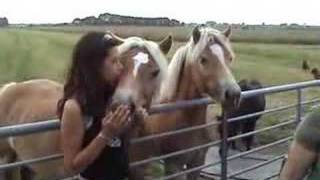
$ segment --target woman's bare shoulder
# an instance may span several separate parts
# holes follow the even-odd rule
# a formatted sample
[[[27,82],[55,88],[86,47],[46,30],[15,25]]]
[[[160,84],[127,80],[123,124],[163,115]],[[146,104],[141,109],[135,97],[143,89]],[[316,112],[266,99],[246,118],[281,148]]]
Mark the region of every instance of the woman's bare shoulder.
[[[75,99],[70,99],[66,101],[63,109],[63,113],[62,120],[67,119],[69,120],[67,121],[82,121],[82,113],[80,105]]]
[[[68,111],[77,112],[81,113],[81,110],[80,105],[77,100],[72,98],[73,99],[68,99],[65,103],[64,107],[64,111],[66,110]]]

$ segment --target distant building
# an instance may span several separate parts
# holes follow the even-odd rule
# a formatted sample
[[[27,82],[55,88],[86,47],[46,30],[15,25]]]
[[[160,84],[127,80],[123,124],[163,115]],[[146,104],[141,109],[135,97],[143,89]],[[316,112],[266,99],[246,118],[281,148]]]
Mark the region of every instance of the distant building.
[[[80,19],[81,18],[75,18],[72,22],[72,24],[81,25],[81,24],[90,25],[104,25],[108,24],[121,25],[140,25],[161,26],[179,26],[184,24],[175,19],[170,19],[166,17],[150,18],[140,17],[126,16],[107,13],[103,13],[105,14],[101,14],[97,17],[91,16]]]
[[[287,27],[289,25],[286,23],[282,23],[281,22],[280,27]]]
[[[213,21],[207,21],[205,24],[208,26],[212,26],[213,28],[216,24],[217,26],[217,22]]]
[[[81,23],[81,19],[79,18],[75,18],[72,22],[72,24],[80,24]]]
[[[8,19],[6,17],[2,17],[2,19],[0,16],[0,27],[4,27],[9,25]]]

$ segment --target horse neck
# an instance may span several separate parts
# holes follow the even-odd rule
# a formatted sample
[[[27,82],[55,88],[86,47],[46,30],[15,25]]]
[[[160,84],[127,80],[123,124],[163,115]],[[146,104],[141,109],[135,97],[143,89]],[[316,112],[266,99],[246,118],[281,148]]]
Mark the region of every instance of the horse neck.
[[[177,88],[177,92],[176,96],[177,100],[190,100],[192,99],[201,97],[201,95],[197,88],[195,83],[193,80],[192,76],[191,69],[190,65],[186,64],[182,72],[181,76],[180,81]]]
[[[202,95],[198,89],[197,90],[197,85],[194,80],[192,76],[191,67],[191,65],[186,62],[185,66],[181,75],[181,79],[178,85],[176,97],[175,101],[176,100],[187,100],[198,99],[202,97]],[[205,123],[206,108],[205,104],[200,106],[196,106],[188,108],[185,108],[180,111],[183,113],[181,113],[185,120],[190,122],[189,124],[193,125],[196,124],[200,124]]]

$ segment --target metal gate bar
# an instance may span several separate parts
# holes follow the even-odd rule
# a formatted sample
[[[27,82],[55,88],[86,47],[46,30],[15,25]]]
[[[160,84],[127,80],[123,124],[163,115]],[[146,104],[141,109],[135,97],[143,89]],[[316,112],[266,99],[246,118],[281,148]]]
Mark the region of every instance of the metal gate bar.
[[[248,151],[231,156],[230,155],[227,159],[228,161],[234,159],[256,152],[261,151],[270,147],[285,143],[291,140],[292,140],[292,136],[290,137],[284,138],[274,142],[270,143]],[[221,163],[221,161],[216,161],[218,162],[215,162],[203,165],[193,168],[189,169],[176,173],[163,177],[155,179],[157,180],[167,180],[180,176],[191,173],[197,171],[213,166],[217,165]]]
[[[286,156],[284,155],[279,155],[281,156],[277,156],[271,159],[264,162],[258,163],[254,165],[244,169],[238,171],[231,174],[227,176],[227,178],[231,178],[232,177],[237,176],[239,175],[247,172],[261,167],[274,162],[278,160],[282,159]]]
[[[160,156],[135,162],[129,165],[134,167],[144,163],[148,163],[170,157],[212,146],[217,145],[222,142],[223,142],[222,146],[224,150],[224,157],[219,161],[193,168],[161,178],[159,179],[169,179],[206,168],[212,166],[222,163],[222,179],[226,180],[228,177],[235,176],[234,173],[227,175],[227,161],[234,159],[280,144],[284,143],[293,139],[292,136],[267,144],[251,150],[227,157],[227,142],[241,138],[291,124],[295,122],[299,123],[302,119],[302,106],[305,105],[320,102],[320,99],[316,99],[309,101],[303,101],[302,90],[306,88],[318,86],[320,85],[320,80],[313,80],[315,81],[310,81],[284,85],[270,87],[249,91],[242,92],[241,97],[244,98],[252,97],[257,95],[277,93],[287,91],[297,91],[297,104],[289,105],[271,109],[247,115],[229,119],[224,121],[223,125],[224,133],[222,140],[217,141],[186,149]],[[247,133],[232,137],[227,137],[227,124],[247,118],[269,113],[277,112],[293,108],[296,107],[296,120],[291,120],[272,126],[264,128]],[[27,124],[23,124],[10,126],[0,127],[0,138],[4,138],[14,136],[18,136],[59,129],[59,120],[50,120],[48,121],[36,122]],[[199,99],[180,101],[173,103],[163,104],[152,106],[149,114],[170,112],[189,107],[212,104],[214,101],[208,97]],[[206,124],[164,133],[139,138],[132,140],[132,143],[137,143],[153,139],[187,132],[201,129],[220,124],[219,122],[212,122]],[[0,170],[35,163],[61,158],[61,154],[54,155],[28,160],[2,165],[0,165]],[[262,166],[262,162],[251,167],[241,170],[243,172]],[[281,157],[276,157],[266,162],[270,162]],[[274,177],[278,176],[280,174],[275,174]],[[240,173],[239,171],[235,173]]]

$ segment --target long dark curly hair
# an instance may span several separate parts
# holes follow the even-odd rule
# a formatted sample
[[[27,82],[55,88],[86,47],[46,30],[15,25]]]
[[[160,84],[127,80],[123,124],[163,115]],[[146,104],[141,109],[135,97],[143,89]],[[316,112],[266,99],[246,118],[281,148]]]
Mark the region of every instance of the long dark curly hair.
[[[101,67],[103,67],[103,62],[105,58],[108,54],[112,48],[118,45],[116,41],[109,39],[104,38],[105,33],[99,32],[90,32],[85,35],[78,41],[73,50],[72,56],[72,60],[69,68],[64,87],[64,92],[63,96],[59,101],[57,107],[57,114],[60,119],[63,113],[64,105],[67,100],[71,98],[75,98],[81,106],[82,113],[94,116],[99,116],[104,115],[105,109],[108,102],[114,91],[115,87],[107,83],[103,77],[101,71]]]

